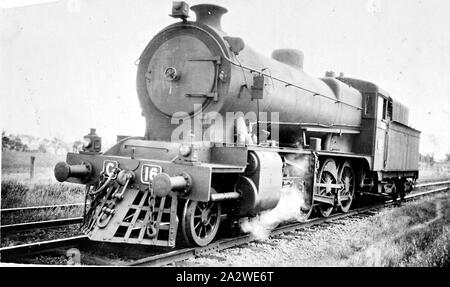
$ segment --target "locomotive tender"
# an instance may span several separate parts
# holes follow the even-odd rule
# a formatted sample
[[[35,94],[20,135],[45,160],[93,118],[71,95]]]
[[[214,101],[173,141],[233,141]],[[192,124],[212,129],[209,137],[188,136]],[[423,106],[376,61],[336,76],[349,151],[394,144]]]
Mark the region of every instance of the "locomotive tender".
[[[83,151],[68,154],[66,161],[55,165],[55,177],[59,180],[86,185],[86,198],[90,198],[90,206],[82,228],[91,240],[164,246],[175,246],[177,234],[193,245],[205,246],[213,240],[219,228],[222,214],[236,219],[254,216],[275,207],[279,201],[283,187],[290,186],[296,187],[303,199],[299,213],[306,219],[314,208],[323,216],[328,216],[335,210],[348,211],[356,195],[366,193],[390,194],[394,199],[410,191],[418,175],[418,152],[420,132],[408,126],[408,109],[374,83],[327,73],[324,78],[314,78],[303,72],[303,53],[292,49],[274,50],[271,59],[259,54],[245,44],[241,38],[228,36],[221,28],[221,16],[228,11],[220,6],[203,4],[191,7],[196,14],[196,21],[187,21],[189,8],[185,2],[174,2],[171,16],[182,20],[165,28],[152,39],[140,57],[137,75],[137,92],[146,125],[145,137],[118,137],[118,142],[105,152],[101,153],[101,139],[93,130],[86,136]]]

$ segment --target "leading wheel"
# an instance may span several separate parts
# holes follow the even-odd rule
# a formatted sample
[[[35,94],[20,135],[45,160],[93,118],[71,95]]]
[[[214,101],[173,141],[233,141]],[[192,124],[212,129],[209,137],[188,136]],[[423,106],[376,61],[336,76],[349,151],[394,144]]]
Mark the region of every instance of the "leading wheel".
[[[335,161],[332,159],[327,159],[322,166],[319,173],[318,177],[320,183],[325,184],[337,184],[337,169]],[[321,203],[317,208],[320,214],[324,217],[329,217],[332,212],[334,208],[334,205],[325,203]],[[335,197],[336,193],[337,193],[337,189],[332,187],[319,187],[318,194],[329,197]]]
[[[183,209],[182,222],[182,229],[185,240],[186,240],[193,245],[202,246],[206,246],[214,239],[220,225],[221,207],[219,202],[202,202],[187,200]]]
[[[352,201],[354,197],[355,187],[355,173],[350,163],[347,161],[339,167],[338,177],[344,186],[344,187],[338,191],[338,204],[341,210],[345,213],[349,211]]]

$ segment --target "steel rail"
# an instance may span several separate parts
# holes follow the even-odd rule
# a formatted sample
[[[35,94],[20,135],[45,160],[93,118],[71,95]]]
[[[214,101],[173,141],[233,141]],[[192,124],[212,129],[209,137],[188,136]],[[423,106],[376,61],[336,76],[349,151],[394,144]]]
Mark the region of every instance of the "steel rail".
[[[88,238],[85,234],[80,236],[77,236],[66,238],[39,242],[5,247],[0,248],[0,254],[2,263],[6,259],[10,259],[21,255],[28,254],[34,254],[40,252],[45,252],[60,248],[67,247],[78,247],[82,244],[88,242]]]
[[[194,247],[177,250],[140,259],[127,264],[129,266],[160,266],[192,258],[196,256],[214,251],[224,250],[225,249],[251,242],[256,239],[252,235],[248,234],[236,237],[223,239],[204,247]],[[379,209],[400,203],[401,202],[409,201],[428,194],[450,190],[450,186],[448,186],[432,190],[416,193],[405,196],[405,201],[398,201],[388,200],[382,203],[379,203],[368,206],[355,209],[345,213],[338,213],[325,218],[317,218],[309,220],[305,222],[298,222],[286,224],[275,228],[271,233],[271,235],[275,235],[287,232],[310,227],[352,216],[375,209]]]
[[[414,193],[415,194],[410,194],[405,196],[405,199],[413,199],[413,198],[426,195],[443,191],[449,190],[450,188],[450,186],[445,187],[439,188],[432,190],[426,191]],[[392,200],[388,201],[386,202],[391,202]],[[392,202],[395,203],[397,202]]]
[[[450,180],[445,181],[435,182],[420,183],[414,186],[418,188],[423,187],[432,186],[436,185],[449,184],[450,182]]]
[[[83,217],[75,217],[71,218],[68,218],[52,220],[29,222],[15,224],[5,225],[0,225],[0,232],[5,233],[12,233],[10,232],[29,230],[41,228],[46,228],[62,226],[73,224],[75,224],[82,223],[83,219]]]
[[[34,206],[18,207],[14,208],[10,208],[0,209],[0,212],[3,213],[19,211],[32,210],[46,209],[57,208],[63,208],[79,206],[84,206],[84,203],[75,203],[71,204],[64,204],[54,205]]]

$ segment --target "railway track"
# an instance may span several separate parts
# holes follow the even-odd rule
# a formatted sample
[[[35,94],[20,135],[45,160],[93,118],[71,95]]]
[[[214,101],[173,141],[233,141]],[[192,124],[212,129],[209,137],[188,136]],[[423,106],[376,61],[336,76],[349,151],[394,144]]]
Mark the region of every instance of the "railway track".
[[[83,222],[83,217],[75,217],[71,218],[67,218],[52,220],[29,222],[15,224],[3,225],[0,226],[0,233],[5,234],[28,230],[56,227],[64,226],[74,224],[79,224]]]
[[[177,249],[172,251],[156,254],[128,262],[119,261],[121,265],[134,266],[158,266],[165,265],[209,253],[248,243],[256,239],[250,235],[246,234],[235,237],[220,239],[205,247],[197,247]],[[91,243],[85,235],[67,238],[0,248],[1,262],[8,262],[12,261],[19,256],[30,256],[58,250],[61,255],[63,249],[73,247],[80,248]],[[271,236],[283,233],[307,228],[338,220],[347,217],[357,216],[366,213],[370,214],[379,209],[398,204],[399,201],[386,200],[386,201],[351,210],[347,213],[337,213],[325,218],[314,218],[304,222],[298,222],[286,224],[278,227],[271,232]],[[450,190],[450,185],[425,191],[417,191],[412,194],[407,195],[402,202],[414,200],[426,195],[442,192]],[[417,184],[415,188],[422,188],[450,184],[450,181],[443,181]],[[113,265],[115,263],[109,264],[107,259],[99,259],[98,261],[104,263],[101,265]]]
[[[10,224],[0,224],[0,233],[4,235],[23,231],[27,231],[35,229],[39,229],[57,227],[73,224],[81,224],[83,219],[80,215],[79,217],[63,218],[51,220],[46,220],[30,222],[25,222]],[[0,213],[2,217],[17,213],[30,212],[34,212],[43,210],[62,209],[68,209],[76,207],[83,207],[85,203],[76,203],[72,204],[64,204],[56,205],[36,206],[22,207],[12,208],[0,209]]]
[[[140,259],[128,264],[130,266],[159,266],[164,265],[209,253],[213,251],[217,251],[248,243],[254,240],[252,236],[248,234],[237,237],[219,240],[205,247],[201,247],[189,248],[178,250],[164,254],[149,257]],[[384,202],[352,210],[347,213],[338,213],[325,218],[315,218],[301,223],[297,222],[283,225],[276,228],[271,232],[271,236],[306,228],[341,219],[358,215],[394,205],[400,203],[397,201],[389,200]],[[429,194],[450,190],[450,186],[444,187],[412,194],[406,196],[403,202],[410,201]],[[435,185],[448,184],[450,183],[449,181],[430,184],[417,185],[417,188]]]
[[[84,243],[89,241],[86,235],[81,235],[83,236],[78,236],[60,239],[51,240],[33,243],[0,248],[1,262],[8,262],[15,257],[22,256],[26,254],[30,255],[35,254],[41,252],[48,252],[57,249],[75,247],[79,247]]]
[[[29,211],[42,210],[56,208],[69,208],[73,207],[84,206],[84,203],[75,203],[73,204],[66,204],[54,205],[38,206],[22,207],[12,208],[0,209],[0,213],[3,215],[7,213],[18,212],[25,211]]]
[[[23,231],[46,228],[57,227],[73,224],[78,224],[82,223],[83,217],[74,217],[72,218],[67,218],[61,219],[32,222],[16,223],[17,224],[0,225],[0,231],[2,234],[6,234]],[[0,209],[0,213],[3,215],[15,212],[45,210],[57,208],[67,208],[80,207],[84,206],[84,203],[73,203],[75,204],[70,204],[52,205],[42,206],[20,207],[16,208]],[[448,181],[430,182],[418,184],[417,183],[416,188],[420,188],[425,187],[446,184],[450,184],[450,180],[446,180]]]

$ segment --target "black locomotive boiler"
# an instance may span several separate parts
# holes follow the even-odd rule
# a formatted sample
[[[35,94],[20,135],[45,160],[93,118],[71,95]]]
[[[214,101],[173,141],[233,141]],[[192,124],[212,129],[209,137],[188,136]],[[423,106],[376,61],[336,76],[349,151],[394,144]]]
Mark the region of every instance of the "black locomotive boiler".
[[[58,181],[66,181],[85,185],[90,204],[82,227],[91,240],[175,247],[177,234],[194,245],[203,246],[209,244],[217,234],[223,214],[236,219],[254,216],[277,206],[284,186],[295,186],[304,199],[299,211],[306,219],[314,208],[323,216],[328,216],[335,210],[348,211],[356,195],[366,193],[390,194],[394,199],[409,192],[418,176],[418,152],[420,132],[408,126],[408,109],[374,83],[328,73],[324,78],[314,78],[303,71],[303,53],[292,49],[275,50],[270,58],[259,54],[238,37],[229,36],[221,28],[221,16],[228,11],[220,6],[203,4],[191,7],[196,15],[196,21],[188,21],[189,7],[185,2],[174,2],[171,16],[181,20],[159,32],[149,43],[140,57],[137,75],[137,92],[146,125],[145,137],[119,137],[116,145],[101,153],[101,140],[93,130],[86,136],[82,152],[67,154],[67,161],[56,164],[55,175]]]

